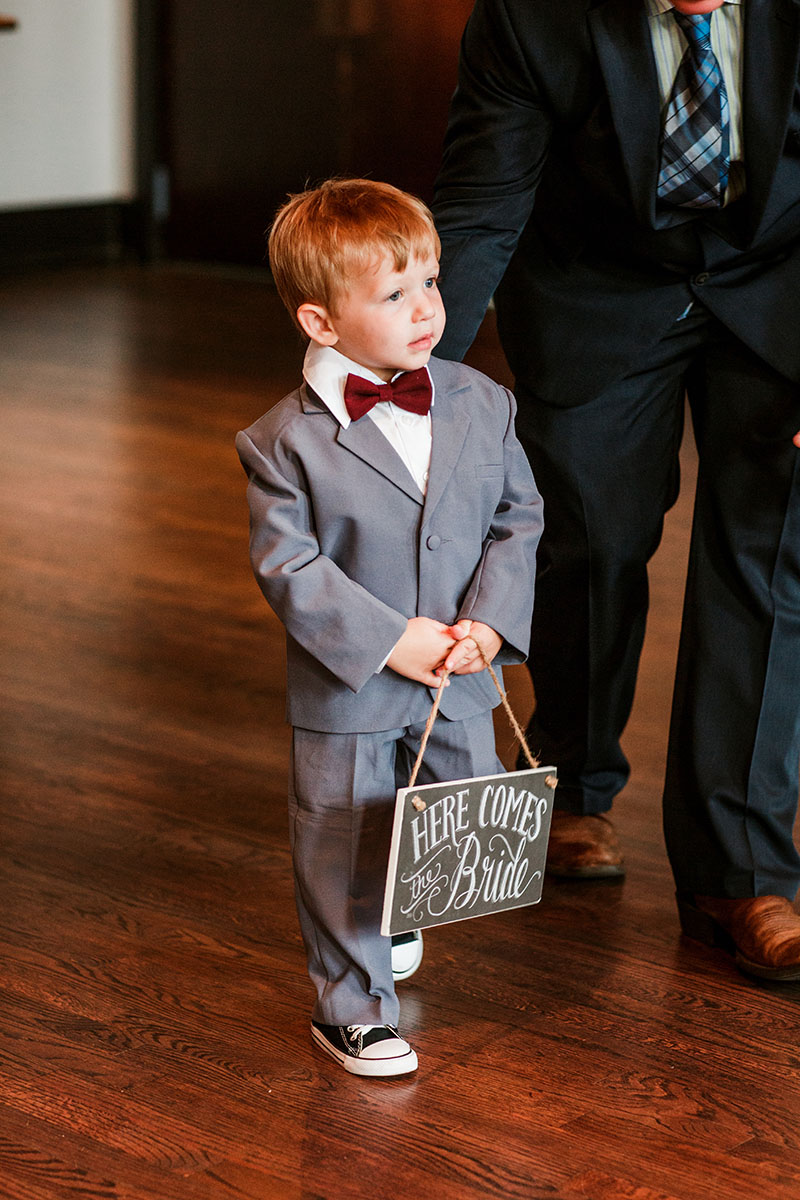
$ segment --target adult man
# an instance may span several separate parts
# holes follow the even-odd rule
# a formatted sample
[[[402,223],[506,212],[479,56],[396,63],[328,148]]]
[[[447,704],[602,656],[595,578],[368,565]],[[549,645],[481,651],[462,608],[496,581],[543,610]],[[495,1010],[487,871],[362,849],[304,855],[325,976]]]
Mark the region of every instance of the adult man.
[[[647,608],[646,563],[660,541],[663,515],[676,496],[684,394],[689,396],[699,455],[698,489],[665,784],[665,833],[685,932],[733,951],[743,970],[766,979],[800,979],[800,921],[790,905],[800,883],[800,860],[792,842],[800,752],[800,413],[800,89],[800,4],[792,0],[641,0],[478,0],[467,27],[434,208],[443,244],[443,288],[450,321],[437,353],[452,358],[464,354],[494,290],[501,340],[517,380],[518,428],[545,500],[545,534],[540,546],[531,669],[538,704],[529,731],[532,745],[560,767],[559,805],[551,836],[551,869],[568,876],[620,875],[621,851],[606,813],[629,773],[619,740],[631,706]]]

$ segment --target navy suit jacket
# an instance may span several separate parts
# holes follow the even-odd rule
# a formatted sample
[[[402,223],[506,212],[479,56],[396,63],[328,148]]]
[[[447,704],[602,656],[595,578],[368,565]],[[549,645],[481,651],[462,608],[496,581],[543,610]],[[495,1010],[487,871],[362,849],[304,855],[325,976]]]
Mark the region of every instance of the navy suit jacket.
[[[442,283],[449,323],[437,353],[457,359],[467,350],[493,292],[497,292],[498,323],[510,366],[531,392],[556,405],[574,405],[591,399],[635,364],[638,354],[659,339],[695,295],[746,344],[792,380],[800,380],[800,338],[797,333],[800,286],[800,5],[797,0],[744,0],[743,137],[747,184],[744,198],[716,214],[656,211],[661,102],[644,0],[478,0],[465,32],[459,75],[433,207],[443,242]]]
[[[448,624],[467,617],[487,623],[505,639],[496,662],[523,662],[529,645],[536,551],[542,527],[542,503],[514,429],[515,404],[511,393],[467,366],[435,360],[430,363],[436,394],[432,412],[432,454],[427,493],[424,497],[397,453],[368,415],[344,429],[314,392],[304,384],[237,437],[237,449],[249,478],[248,495],[251,517],[251,560],[258,583],[287,631],[287,717],[294,726],[331,732],[368,732],[425,722],[431,708],[433,691],[388,669],[378,670],[414,615],[428,616]],[[439,709],[449,719],[464,719],[498,704],[498,693],[487,672],[452,678]]]

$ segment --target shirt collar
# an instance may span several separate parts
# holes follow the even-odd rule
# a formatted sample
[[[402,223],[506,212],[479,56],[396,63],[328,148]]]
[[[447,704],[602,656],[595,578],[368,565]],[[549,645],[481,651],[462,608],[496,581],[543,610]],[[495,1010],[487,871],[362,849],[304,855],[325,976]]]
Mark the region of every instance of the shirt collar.
[[[344,398],[344,388],[347,375],[352,373],[380,385],[385,381],[365,367],[349,359],[333,347],[322,346],[313,341],[309,341],[303,365],[303,376],[306,382],[325,404],[344,430],[349,426],[351,419],[346,408]],[[431,377],[432,397],[432,405],[434,386]],[[405,373],[399,370],[393,378]]]

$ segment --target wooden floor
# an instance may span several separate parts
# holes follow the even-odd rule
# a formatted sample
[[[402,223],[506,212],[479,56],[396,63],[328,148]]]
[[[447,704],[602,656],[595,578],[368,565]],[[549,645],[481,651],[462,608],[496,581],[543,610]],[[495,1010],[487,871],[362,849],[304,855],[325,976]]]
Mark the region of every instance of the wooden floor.
[[[624,884],[547,884],[541,905],[430,931],[422,969],[402,990],[402,1023],[421,1057],[417,1076],[388,1083],[357,1081],[311,1047],[308,1031],[310,992],[295,918],[285,828],[286,731],[281,636],[249,573],[244,479],[232,446],[234,433],[278,399],[296,380],[301,352],[264,280],[215,273],[128,267],[54,273],[4,282],[0,299],[0,505],[2,809],[0,813],[0,1196],[5,1200],[629,1200],[799,1200],[800,1186],[800,988],[769,989],[744,980],[726,958],[680,938],[660,830],[659,793],[686,541],[688,494],[672,514],[653,570],[653,611],[635,710],[627,737],[634,775],[616,810],[630,865]],[[511,674],[511,694],[522,717],[531,700],[524,669]],[[500,372],[490,331],[474,360]],[[501,725],[501,752],[511,754],[511,737]]]

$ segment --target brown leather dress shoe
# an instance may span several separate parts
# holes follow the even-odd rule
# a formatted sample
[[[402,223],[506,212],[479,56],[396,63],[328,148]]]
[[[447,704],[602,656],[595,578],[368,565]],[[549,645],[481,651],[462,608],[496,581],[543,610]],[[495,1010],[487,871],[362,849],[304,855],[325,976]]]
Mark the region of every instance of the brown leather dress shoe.
[[[800,981],[800,918],[787,898],[775,895],[737,899],[696,896],[692,900],[678,898],[678,905],[681,924],[684,933],[691,938],[724,949],[733,956],[740,970],[757,978],[775,981]]]
[[[589,879],[619,877],[624,875],[622,853],[613,825],[606,817],[599,815],[578,815],[554,809],[550,831],[546,864],[546,872],[556,877],[579,879]]]

